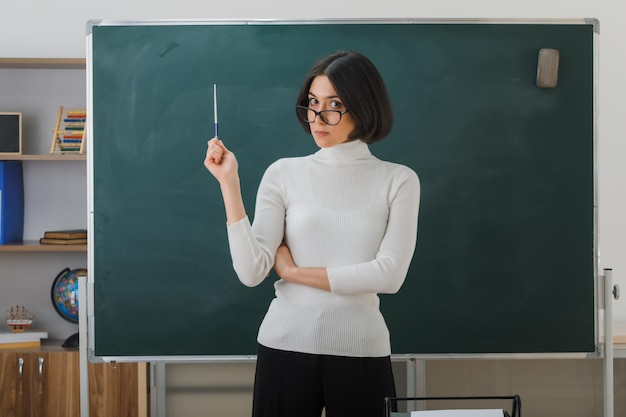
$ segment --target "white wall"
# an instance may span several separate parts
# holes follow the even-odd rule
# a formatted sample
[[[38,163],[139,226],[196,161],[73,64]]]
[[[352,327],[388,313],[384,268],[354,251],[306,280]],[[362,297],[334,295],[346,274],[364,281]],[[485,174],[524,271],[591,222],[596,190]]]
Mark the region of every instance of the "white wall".
[[[369,0],[327,0],[309,1],[275,0],[271,2],[254,0],[233,0],[221,2],[201,0],[180,0],[162,3],[148,0],[110,0],[98,2],[83,0],[48,1],[42,0],[10,1],[4,0],[0,20],[0,57],[85,57],[86,22],[91,19],[111,20],[241,18],[262,19],[391,18],[596,18],[600,20],[599,124],[598,171],[600,268],[614,268],[614,281],[626,289],[626,201],[624,181],[626,174],[626,166],[621,160],[626,154],[626,144],[623,138],[626,127],[622,100],[626,95],[626,85],[623,81],[626,71],[626,31],[623,27],[625,7],[615,0],[528,0],[524,1],[486,0],[440,0],[429,2],[398,0],[373,1]],[[626,301],[615,302],[615,320],[626,321]]]

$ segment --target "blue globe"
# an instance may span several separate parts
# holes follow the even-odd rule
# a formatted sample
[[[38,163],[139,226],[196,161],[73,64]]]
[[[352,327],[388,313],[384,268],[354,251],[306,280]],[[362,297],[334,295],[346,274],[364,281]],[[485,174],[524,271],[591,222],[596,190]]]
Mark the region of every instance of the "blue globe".
[[[78,284],[78,277],[87,275],[87,269],[72,269],[66,268],[58,274],[53,283],[51,291],[51,296],[54,307],[58,314],[65,319],[74,323],[78,323],[79,312],[78,311],[79,301],[78,297],[79,291]]]

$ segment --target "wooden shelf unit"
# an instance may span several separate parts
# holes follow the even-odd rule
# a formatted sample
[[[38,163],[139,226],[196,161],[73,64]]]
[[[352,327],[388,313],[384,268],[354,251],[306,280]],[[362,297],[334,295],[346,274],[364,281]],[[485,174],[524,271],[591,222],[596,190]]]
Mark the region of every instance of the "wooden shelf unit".
[[[87,252],[87,245],[85,244],[62,245],[48,244],[41,244],[36,240],[27,240],[20,242],[0,245],[0,252]]]
[[[30,68],[53,69],[84,69],[86,66],[86,59],[82,58],[0,58],[0,68]]]
[[[46,154],[32,154],[28,155],[24,154],[18,155],[0,155],[0,160],[11,160],[34,161],[59,161],[86,160],[86,154],[79,155],[81,154],[54,155]]]
[[[68,69],[86,69],[86,58],[0,58],[0,69],[8,69],[13,70],[26,69],[51,70]],[[38,241],[32,240],[26,240],[24,242],[0,245],[0,252],[87,252],[87,245],[41,245]],[[52,161],[56,162],[79,161],[86,161],[86,154],[68,153],[66,154],[14,154],[16,155],[6,154],[0,155],[0,160],[11,161]],[[50,139],[47,136],[40,139],[30,138],[26,140],[42,140],[46,142]]]

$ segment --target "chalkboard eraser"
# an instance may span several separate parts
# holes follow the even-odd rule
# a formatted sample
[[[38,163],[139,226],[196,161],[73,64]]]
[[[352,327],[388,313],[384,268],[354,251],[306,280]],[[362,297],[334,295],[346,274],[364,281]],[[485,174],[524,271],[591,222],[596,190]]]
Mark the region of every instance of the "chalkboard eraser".
[[[558,81],[559,58],[560,54],[558,49],[543,48],[539,50],[538,60],[536,85],[541,88],[556,88]]]

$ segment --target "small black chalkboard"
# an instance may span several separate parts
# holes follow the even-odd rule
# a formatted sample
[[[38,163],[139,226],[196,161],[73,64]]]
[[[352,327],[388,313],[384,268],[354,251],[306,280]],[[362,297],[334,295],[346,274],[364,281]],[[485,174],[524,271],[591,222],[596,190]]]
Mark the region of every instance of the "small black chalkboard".
[[[0,112],[0,154],[4,154],[8,153],[13,154],[21,154],[22,150],[22,114],[19,112]]]

